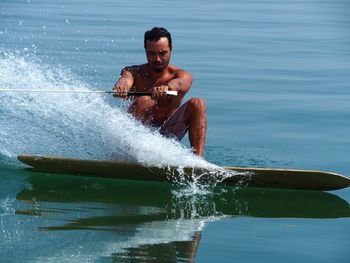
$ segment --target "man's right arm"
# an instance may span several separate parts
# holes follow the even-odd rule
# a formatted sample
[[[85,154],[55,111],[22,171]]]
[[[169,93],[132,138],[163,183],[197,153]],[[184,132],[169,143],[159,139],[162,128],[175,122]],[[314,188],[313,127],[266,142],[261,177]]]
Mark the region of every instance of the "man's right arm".
[[[113,96],[125,99],[128,99],[127,92],[129,92],[132,87],[134,83],[134,78],[130,67],[125,67],[121,72],[120,77],[113,87],[113,91],[119,92],[118,93],[113,95]]]

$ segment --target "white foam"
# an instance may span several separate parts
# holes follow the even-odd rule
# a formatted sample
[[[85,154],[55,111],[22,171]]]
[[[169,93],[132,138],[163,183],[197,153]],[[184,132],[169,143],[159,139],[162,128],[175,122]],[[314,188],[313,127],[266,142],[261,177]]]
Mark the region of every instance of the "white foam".
[[[13,161],[18,154],[33,154],[70,157],[86,159],[119,159],[136,161],[148,166],[168,167],[168,165],[183,167],[201,167],[211,170],[218,170],[217,166],[192,153],[192,151],[175,140],[165,138],[156,131],[146,127],[126,114],[124,110],[120,108],[120,101],[103,94],[42,93],[18,92],[0,92],[0,155],[1,159],[7,158]],[[95,90],[72,73],[60,67],[46,65],[33,56],[25,56],[15,53],[0,51],[0,88],[25,89]],[[191,186],[191,191],[197,193],[201,190],[194,187],[197,183],[196,178],[193,182],[184,184]]]
[[[2,92],[0,96],[1,154],[12,157],[24,153],[30,153],[99,159],[108,159],[120,157],[131,159],[150,165],[163,165],[168,164],[186,166],[190,165],[207,166],[207,162],[191,153],[190,149],[186,148],[176,141],[167,139],[159,135],[157,131],[152,131],[131,118],[122,110],[118,106],[117,98],[114,105],[106,100],[107,95],[89,94],[66,94],[14,92]],[[0,67],[0,88],[29,89],[68,89],[93,90],[90,86],[82,81],[76,76],[65,69],[48,66],[32,57],[25,57],[18,54],[1,52]]]

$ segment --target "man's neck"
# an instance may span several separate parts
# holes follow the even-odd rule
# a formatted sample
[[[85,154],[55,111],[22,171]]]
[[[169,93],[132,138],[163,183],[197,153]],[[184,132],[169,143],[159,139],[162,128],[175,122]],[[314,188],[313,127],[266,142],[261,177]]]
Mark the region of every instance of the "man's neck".
[[[153,70],[148,66],[148,71],[151,78],[156,80],[161,78],[165,75],[166,75],[168,71],[168,67],[161,71],[162,72],[157,72]]]

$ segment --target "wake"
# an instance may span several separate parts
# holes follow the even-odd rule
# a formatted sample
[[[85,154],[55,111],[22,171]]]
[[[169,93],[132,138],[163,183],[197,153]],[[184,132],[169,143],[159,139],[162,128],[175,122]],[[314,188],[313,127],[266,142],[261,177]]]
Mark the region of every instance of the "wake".
[[[78,93],[61,93],[0,92],[0,162],[4,162],[14,164],[18,163],[16,159],[17,155],[26,154],[100,160],[121,160],[137,162],[147,166],[155,166],[167,169],[171,166],[179,167],[177,173],[181,175],[181,168],[186,167],[200,167],[206,169],[212,176],[209,181],[209,185],[214,185],[232,174],[192,153],[191,149],[187,148],[177,141],[163,137],[156,130],[152,130],[144,126],[127,114],[120,105],[118,100],[107,95]],[[67,70],[46,65],[34,57],[24,57],[17,54],[6,52],[0,52],[0,88],[7,89],[80,90],[93,91],[92,87]],[[207,183],[199,183],[202,176],[192,176],[192,180],[184,176],[174,179],[175,183],[182,186],[190,186],[192,192],[199,192],[204,189],[198,185],[208,185]],[[204,173],[203,178],[208,176]]]
[[[59,93],[1,92],[0,97],[0,141],[1,145],[0,154],[12,158],[22,153],[62,156],[89,159],[124,159],[136,161],[149,165],[196,165],[201,166],[209,165],[206,161],[192,154],[190,150],[174,140],[167,139],[159,135],[158,131],[148,129],[132,118],[118,105],[118,99],[112,100],[107,95]],[[29,59],[16,54],[1,52],[0,57],[0,88],[24,89],[63,90],[93,90],[93,88],[70,72],[61,68],[54,68],[37,61],[33,57]]]

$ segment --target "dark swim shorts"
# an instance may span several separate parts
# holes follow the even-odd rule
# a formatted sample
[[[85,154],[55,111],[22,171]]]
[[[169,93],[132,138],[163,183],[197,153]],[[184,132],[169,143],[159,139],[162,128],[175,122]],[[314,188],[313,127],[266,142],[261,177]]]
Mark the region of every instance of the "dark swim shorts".
[[[189,124],[185,123],[185,113],[187,106],[188,102],[184,104],[173,113],[163,124],[160,129],[160,133],[165,136],[168,137],[175,138],[179,140],[181,140],[189,129]]]

